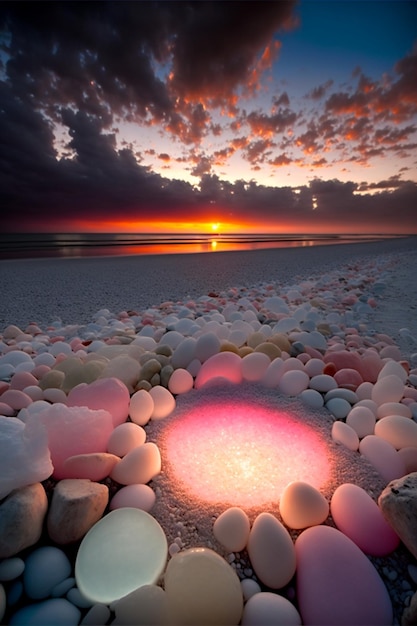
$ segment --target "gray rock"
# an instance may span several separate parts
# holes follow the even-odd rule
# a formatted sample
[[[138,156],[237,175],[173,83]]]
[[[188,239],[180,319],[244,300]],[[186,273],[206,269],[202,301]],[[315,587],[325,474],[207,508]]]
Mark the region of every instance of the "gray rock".
[[[44,521],[48,507],[48,503],[46,493],[42,484],[38,482],[15,490],[10,493],[0,505],[0,559],[7,558],[16,555],[22,550],[35,544],[39,539],[41,535]]]
[[[379,496],[378,503],[384,516],[405,545],[415,558],[417,558],[417,471],[398,479],[394,480],[389,483]]]
[[[64,545],[77,541],[83,537],[88,531],[102,516],[109,500],[109,491],[107,486],[87,479],[64,479],[57,484],[54,490],[47,520],[47,528],[49,536],[56,544]]]

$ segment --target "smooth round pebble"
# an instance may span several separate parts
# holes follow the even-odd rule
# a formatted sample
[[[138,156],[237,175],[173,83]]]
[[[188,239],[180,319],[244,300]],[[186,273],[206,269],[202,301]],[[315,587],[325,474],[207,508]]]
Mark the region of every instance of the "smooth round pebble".
[[[399,544],[399,538],[385,519],[378,505],[365,490],[354,484],[346,483],[339,486],[333,494],[330,506],[332,517],[337,527],[347,536],[366,554],[373,556],[386,556],[395,550]]]
[[[180,368],[173,371],[168,383],[168,388],[171,393],[175,395],[179,394],[186,393],[192,389],[194,384],[194,380],[191,374],[185,369]]]
[[[377,411],[377,420],[387,416],[392,415],[402,415],[405,417],[412,418],[412,412],[409,407],[404,404],[400,402],[389,402],[378,406]]]
[[[241,365],[242,369],[242,375],[244,380],[253,382],[258,381],[262,378],[267,369],[271,362],[270,358],[266,354],[262,352],[253,352],[243,357]]]
[[[344,422],[339,421],[335,421],[332,426],[331,434],[332,438],[336,443],[341,444],[353,451],[358,450],[359,446],[359,438],[355,430]]]
[[[261,588],[259,584],[253,579],[249,578],[244,578],[246,579],[241,580],[241,587],[243,595],[244,601],[247,602],[249,598],[256,594],[261,592]]]
[[[95,626],[105,624],[108,622],[111,614],[110,609],[106,605],[102,604],[94,604],[85,615],[80,622],[80,626]]]
[[[316,408],[318,409],[323,407],[324,403],[323,396],[317,391],[313,389],[307,389],[302,391],[299,397],[304,403],[312,408]]]
[[[377,421],[375,427],[375,434],[392,444],[397,450],[405,447],[417,447],[417,423],[410,419],[401,415],[387,416]]]
[[[116,617],[111,625],[118,625],[133,624],[136,626],[162,626],[169,623],[168,614],[168,600],[166,592],[160,587],[156,585],[144,585],[117,601],[114,608]]]
[[[156,584],[165,566],[168,552],[167,540],[161,527],[156,520],[144,511],[133,508],[122,508],[109,513],[91,528],[81,542],[76,559],[75,568],[75,576],[78,588],[84,596],[94,602],[109,604],[146,584]]]
[[[78,626],[81,614],[79,609],[66,599],[60,598],[54,598],[38,603],[26,606],[16,612],[10,619],[10,625],[19,626],[28,626],[29,623],[32,626],[57,626],[58,623],[61,626]]]
[[[231,507],[222,513],[215,521],[213,527],[213,533],[216,539],[230,552],[239,552],[244,549],[248,541],[250,530],[250,522],[246,513],[240,507]]]
[[[354,429],[360,439],[364,438],[365,436],[373,434],[376,421],[374,413],[368,408],[364,406],[356,406],[351,409],[346,418],[346,424]]]
[[[302,624],[301,617],[294,605],[287,599],[277,594],[269,592],[262,592],[252,596],[247,602],[244,608],[241,624],[243,626],[298,626]]]
[[[359,452],[371,463],[386,482],[387,483],[392,480],[400,478],[408,473],[404,460],[392,444],[378,436],[374,435],[368,435],[362,439],[359,445]],[[417,461],[417,448],[415,451]]]
[[[10,581],[15,579],[19,577],[23,572],[25,568],[25,563],[22,558],[15,557],[3,559],[0,563],[0,582]]]
[[[326,519],[329,513],[329,505],[325,497],[314,487],[306,482],[300,481],[295,481],[288,484],[282,493],[279,503],[279,511],[284,522],[289,528],[296,529],[300,529],[315,525],[320,524]]]
[[[309,376],[304,371],[298,370],[291,370],[285,372],[280,379],[278,387],[280,391],[284,394],[288,396],[295,396],[299,395],[302,391],[306,390],[309,384],[310,380]]]
[[[159,449],[154,442],[147,442],[135,448],[125,455],[121,461],[114,466],[111,472],[110,477],[121,485],[142,484],[146,484],[161,471],[161,457]]]
[[[396,374],[389,374],[377,380],[372,390],[371,398],[379,405],[391,402],[399,402],[403,396],[404,390],[404,382]]]
[[[325,393],[337,387],[337,383],[333,377],[325,374],[320,374],[312,377],[309,384],[309,387],[323,393]]]
[[[71,572],[71,564],[65,553],[60,549],[53,546],[44,546],[34,550],[26,559],[23,579],[25,591],[30,598],[36,600],[47,598],[50,594],[53,588],[69,576]]]
[[[113,510],[124,507],[128,507],[137,508],[149,512],[153,507],[156,500],[156,496],[154,490],[146,484],[131,484],[133,485],[128,485],[118,490],[111,500],[109,506],[110,510]]]
[[[366,555],[357,547],[355,543],[340,531],[329,526],[320,525],[309,528],[302,532],[296,540],[295,547],[297,558],[297,601],[303,624],[310,625],[358,624],[380,626],[392,624],[393,612],[390,598],[386,587],[377,571]]]
[[[109,438],[107,448],[108,452],[119,457],[123,457],[134,448],[145,443],[146,437],[146,431],[140,426],[133,422],[126,422],[121,424],[114,429]]]
[[[326,408],[331,412],[336,419],[342,419],[346,417],[351,409],[351,406],[349,402],[343,398],[339,397],[333,397],[325,403]]]
[[[132,421],[133,422],[138,425],[143,426],[147,424],[154,410],[154,400],[147,390],[141,389],[134,393],[130,398],[129,411],[129,415]]]
[[[150,389],[149,394],[152,398],[154,403],[154,407],[151,416],[151,420],[159,420],[164,418],[171,414],[175,408],[176,404],[175,398],[169,390],[164,387],[160,385],[156,385]]]
[[[165,590],[168,597],[169,613],[174,623],[183,626],[218,624],[232,626],[240,623],[243,609],[243,597],[239,579],[237,575],[227,562],[215,552],[207,548],[191,548],[175,554],[169,562],[165,574]]]
[[[257,576],[264,584],[273,589],[283,588],[291,579],[295,573],[296,561],[294,546],[291,538],[285,527],[271,513],[263,512],[256,517],[250,532],[247,549],[252,566]]]
[[[241,362],[241,357],[234,353],[229,351],[225,352],[220,352],[212,356],[206,361],[204,362],[199,370],[195,380],[195,388],[198,389],[212,380],[218,378],[223,378],[236,384],[241,383],[242,379]]]

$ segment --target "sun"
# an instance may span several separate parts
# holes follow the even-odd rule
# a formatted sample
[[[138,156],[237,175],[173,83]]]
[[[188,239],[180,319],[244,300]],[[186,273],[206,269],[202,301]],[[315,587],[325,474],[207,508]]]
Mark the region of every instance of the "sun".
[[[215,222],[211,224],[211,230],[214,232],[218,232],[220,225],[220,223],[216,222]]]

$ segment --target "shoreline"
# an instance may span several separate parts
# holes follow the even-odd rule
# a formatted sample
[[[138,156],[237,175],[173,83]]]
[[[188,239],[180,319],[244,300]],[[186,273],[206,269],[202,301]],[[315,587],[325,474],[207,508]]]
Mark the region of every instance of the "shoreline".
[[[358,263],[384,255],[393,255],[393,262],[408,258],[409,272],[414,267],[417,274],[417,237],[408,237],[403,239],[388,239],[380,242],[326,245],[306,248],[288,248],[257,250],[164,255],[16,260],[4,260],[0,262],[0,292],[4,295],[0,304],[0,332],[9,324],[24,326],[32,322],[45,326],[59,319],[65,324],[87,324],[100,309],[106,308],[115,314],[125,310],[145,310],[164,302],[198,298],[213,292],[220,292],[231,288],[269,282],[282,286],[321,275],[349,263]],[[408,286],[410,299],[417,303],[417,287],[411,281]],[[406,279],[401,279],[402,291],[406,288]],[[395,303],[403,295],[396,290]],[[411,318],[409,307],[403,312]],[[398,266],[392,271],[402,271]]]

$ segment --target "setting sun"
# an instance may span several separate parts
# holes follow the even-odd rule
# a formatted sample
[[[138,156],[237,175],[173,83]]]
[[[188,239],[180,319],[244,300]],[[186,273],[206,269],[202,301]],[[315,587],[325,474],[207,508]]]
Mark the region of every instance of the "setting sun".
[[[219,230],[220,224],[221,223],[216,222],[211,224],[211,228],[213,232],[217,232]]]

